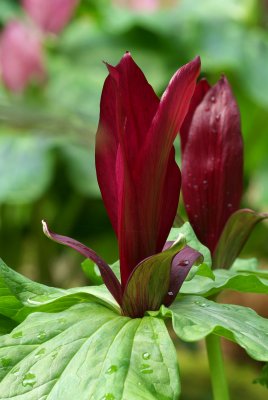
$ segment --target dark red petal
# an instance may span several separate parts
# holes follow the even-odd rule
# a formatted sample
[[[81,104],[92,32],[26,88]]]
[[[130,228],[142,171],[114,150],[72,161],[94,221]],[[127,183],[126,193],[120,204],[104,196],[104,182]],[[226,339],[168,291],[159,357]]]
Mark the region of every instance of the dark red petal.
[[[147,81],[143,73],[135,63],[131,57],[130,53],[126,53],[119,63],[116,67],[108,66],[110,73],[105,82],[101,98],[100,111],[100,118],[99,125],[96,137],[96,167],[98,180],[105,206],[115,231],[118,233],[118,197],[116,177],[116,160],[119,141],[124,152],[124,161],[129,162],[136,158],[140,147],[143,142],[159,103],[159,99],[155,94],[152,88]]]
[[[172,263],[170,275],[170,282],[167,296],[166,296],[163,304],[168,307],[175,299],[192,266],[199,260],[201,264],[203,256],[197,251],[188,246],[186,246],[173,258]]]
[[[200,104],[208,90],[210,89],[210,86],[206,79],[201,79],[197,84],[193,95],[190,104],[189,109],[184,120],[180,130],[181,146],[181,148],[182,152],[183,152],[187,141],[190,127],[194,113],[198,105]]]
[[[100,257],[91,249],[74,239],[70,238],[66,236],[59,235],[49,230],[49,229],[45,221],[42,221],[43,226],[43,230],[46,236],[54,241],[72,248],[87,258],[91,259],[98,267],[100,271],[101,276],[105,284],[110,292],[118,303],[121,304],[122,296],[122,289],[120,283],[116,277],[114,273],[107,263]]]
[[[235,260],[239,255],[243,247],[250,235],[252,231],[256,224],[263,220],[268,218],[268,213],[261,213],[255,212],[249,209],[242,209],[232,214],[228,220],[225,226],[218,243],[214,254],[212,259],[214,268],[230,268]]]
[[[147,310],[158,310],[167,294],[170,280],[170,271],[172,260],[185,244],[183,240],[173,244],[169,249],[147,258],[137,265],[130,276],[124,291],[122,303],[122,309],[124,314],[133,317],[142,317]]]
[[[231,214],[238,209],[242,193],[243,177],[243,145],[240,128],[240,117],[238,108],[226,78],[222,77],[219,82],[208,91],[194,113],[182,159],[182,187],[185,205],[190,222],[199,240],[213,252],[226,222]]]

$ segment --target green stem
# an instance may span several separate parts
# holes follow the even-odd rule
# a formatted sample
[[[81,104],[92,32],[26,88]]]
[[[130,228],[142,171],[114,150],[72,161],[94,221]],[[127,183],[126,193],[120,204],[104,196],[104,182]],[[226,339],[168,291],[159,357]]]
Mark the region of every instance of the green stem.
[[[213,334],[211,334],[206,337],[206,345],[210,371],[212,387],[213,395],[213,400],[229,400],[229,396],[228,387],[226,379],[223,358],[221,348],[220,337]]]

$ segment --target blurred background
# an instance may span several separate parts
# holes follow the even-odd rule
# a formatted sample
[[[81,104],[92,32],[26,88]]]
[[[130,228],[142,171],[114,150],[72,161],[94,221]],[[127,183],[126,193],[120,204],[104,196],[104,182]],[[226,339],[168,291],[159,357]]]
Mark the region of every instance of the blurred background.
[[[82,241],[111,263],[117,259],[117,244],[100,197],[94,166],[94,137],[98,123],[99,101],[103,83],[107,73],[103,60],[115,65],[126,50],[130,51],[157,93],[161,95],[171,76],[178,68],[198,54],[202,60],[202,74],[214,84],[224,72],[228,77],[241,110],[243,132],[245,147],[245,166],[243,206],[262,211],[268,211],[268,2],[264,0],[179,0],[66,0],[53,0],[55,11],[48,0],[41,1],[29,0],[0,0],[0,69],[1,73],[0,90],[0,256],[11,267],[33,279],[46,284],[63,287],[89,284],[80,266],[82,259],[78,254],[48,240],[42,233],[41,220],[46,218],[52,230]],[[206,400],[211,398],[204,354],[187,348],[181,350],[184,393],[183,400]],[[230,356],[229,377],[232,381],[233,398],[249,400],[267,399],[268,390],[251,383],[258,370],[258,366],[244,367],[244,355],[233,350],[227,351]],[[267,224],[262,223],[255,230],[241,256],[258,256],[262,266],[268,266]],[[235,302],[253,306],[261,315],[267,315],[267,298],[233,295]],[[198,385],[204,389],[197,390]]]

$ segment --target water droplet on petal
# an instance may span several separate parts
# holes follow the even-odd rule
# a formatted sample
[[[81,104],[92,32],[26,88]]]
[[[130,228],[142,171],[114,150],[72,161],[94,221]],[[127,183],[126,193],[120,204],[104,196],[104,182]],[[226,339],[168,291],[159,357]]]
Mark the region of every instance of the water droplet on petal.
[[[217,114],[216,117],[216,121],[219,121],[220,119],[220,114]]]
[[[105,373],[109,375],[113,374],[113,373],[117,372],[118,368],[116,365],[111,365],[107,370]]]
[[[179,263],[181,267],[182,266],[186,266],[189,265],[189,261],[187,260],[183,260]]]
[[[23,379],[22,384],[24,387],[28,386],[33,387],[36,383],[36,375],[30,372],[26,374]]]
[[[145,360],[149,360],[151,356],[150,353],[146,352],[144,354],[143,352],[142,358]],[[170,294],[173,295],[173,292],[168,292],[168,294],[172,293]]]
[[[171,291],[169,291],[168,294],[169,296],[173,296],[175,294]]]
[[[216,102],[216,100],[215,96],[211,96],[210,99],[211,102],[214,103]]]
[[[233,204],[232,206],[232,203],[228,203],[227,206],[228,208],[232,208]]]
[[[205,185],[209,182],[207,180],[203,180],[203,184]]]
[[[15,332],[12,336],[12,338],[20,338],[24,335],[23,334],[20,330],[19,332]]]
[[[189,209],[191,207],[189,206],[191,205],[187,204],[185,205],[186,209]]]

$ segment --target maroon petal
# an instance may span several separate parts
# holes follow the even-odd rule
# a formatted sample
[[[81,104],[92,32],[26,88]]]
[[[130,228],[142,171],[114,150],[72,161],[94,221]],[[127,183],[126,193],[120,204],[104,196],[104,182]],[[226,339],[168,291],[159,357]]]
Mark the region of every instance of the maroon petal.
[[[182,162],[182,187],[185,205],[190,222],[199,240],[213,252],[226,222],[230,215],[238,209],[242,193],[243,177],[243,146],[240,128],[240,117],[238,108],[226,78],[222,77],[219,82],[208,91],[194,113],[188,132],[188,136],[183,153]]]
[[[205,95],[208,91],[210,88],[210,86],[206,79],[201,79],[197,84],[193,95],[190,104],[189,109],[184,120],[180,130],[181,145],[181,149],[183,153],[187,141],[190,127],[194,113],[197,107],[202,101]]]
[[[232,214],[228,220],[225,226],[218,243],[213,256],[213,268],[230,268],[235,260],[239,255],[243,247],[250,235],[252,231],[256,224],[263,220],[268,218],[268,213],[258,213],[253,211],[249,209],[242,209]]]
[[[149,128],[159,103],[159,99],[155,94],[152,88],[147,81],[143,73],[133,60],[130,53],[126,53],[119,63],[116,67],[108,66],[110,73],[105,82],[101,98],[100,111],[100,118],[99,125],[96,137],[96,167],[98,180],[105,206],[113,226],[116,233],[118,233],[118,195],[116,175],[116,163],[119,141],[127,157],[124,161],[130,162],[137,157],[137,153]]]
[[[172,260],[185,244],[182,240],[181,242],[175,243],[168,249],[162,252],[147,258],[137,265],[130,276],[124,291],[122,303],[122,310],[124,314],[133,317],[142,317],[147,310],[158,310],[167,294],[170,280],[170,271]]]
[[[163,303],[165,306],[169,306],[173,302],[177,295],[191,268],[197,261],[200,261],[200,264],[203,260],[203,256],[197,251],[188,246],[186,246],[173,258],[172,263],[170,277],[170,282],[168,292]]]
[[[121,304],[122,296],[122,289],[120,283],[116,277],[114,273],[107,263],[92,250],[76,240],[65,236],[59,235],[49,230],[49,229],[45,221],[42,221],[43,226],[43,230],[46,236],[54,241],[72,248],[87,258],[91,259],[98,267],[100,271],[101,276],[105,284],[110,292],[118,303]]]

